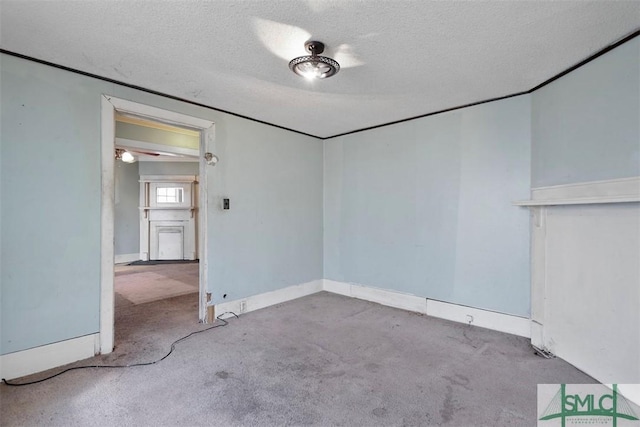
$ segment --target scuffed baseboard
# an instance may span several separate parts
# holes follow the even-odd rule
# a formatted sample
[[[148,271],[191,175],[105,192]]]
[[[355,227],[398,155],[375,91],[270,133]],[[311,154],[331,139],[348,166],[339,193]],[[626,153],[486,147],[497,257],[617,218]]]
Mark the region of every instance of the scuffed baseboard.
[[[215,316],[223,315],[222,318],[227,318],[233,316],[230,314],[222,315],[227,312],[232,312],[239,315],[245,313],[268,307],[277,304],[295,299],[322,291],[322,280],[316,280],[280,289],[236,300],[215,304]]]
[[[528,318],[470,307],[429,299],[427,302],[427,315],[457,322],[470,324],[476,326],[516,335],[528,338],[531,336],[531,320]]]
[[[427,314],[427,302],[426,298],[400,292],[375,288],[357,284],[334,281],[324,279],[323,290],[330,292],[355,298],[377,303],[383,305],[420,313]]]
[[[531,324],[530,319],[522,317],[450,303],[439,301],[400,292],[370,287],[358,284],[322,279],[245,298],[215,305],[216,316],[226,312],[241,314],[298,298],[318,292],[325,291],[405,310],[453,321],[468,324],[470,320],[472,325],[530,338],[531,334]],[[222,317],[232,316],[229,314]]]
[[[531,337],[531,321],[527,318],[444,302],[395,291],[375,288],[357,284],[320,279],[236,300],[215,304],[215,316],[228,312],[241,314],[264,308],[319,292],[325,291],[401,309],[462,323],[469,323],[470,317],[472,325],[526,337]],[[93,334],[0,356],[0,371],[2,378],[11,379],[31,374],[94,356],[99,352],[99,334]],[[223,318],[232,317],[228,313]]]
[[[8,380],[32,374],[60,366],[80,360],[92,357],[99,352],[99,334],[92,334],[25,350],[7,354],[0,356],[0,377]]]
[[[468,324],[470,320],[472,325],[530,338],[531,334],[530,319],[512,315],[435,300],[395,291],[375,288],[357,284],[334,281],[324,279],[323,290],[368,301],[444,319]]]

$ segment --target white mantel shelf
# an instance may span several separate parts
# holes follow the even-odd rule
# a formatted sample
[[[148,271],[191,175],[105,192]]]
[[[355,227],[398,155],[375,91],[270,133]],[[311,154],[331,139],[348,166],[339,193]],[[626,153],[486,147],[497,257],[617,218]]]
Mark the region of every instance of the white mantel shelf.
[[[629,203],[640,202],[640,196],[633,196],[629,197],[620,197],[598,198],[583,198],[567,199],[545,200],[531,200],[515,201],[511,203],[516,206],[530,207],[543,206],[568,205],[593,204],[620,203]]]
[[[186,209],[195,210],[198,208],[195,206],[189,206],[183,207],[185,206],[175,207],[162,207],[142,206],[144,207],[139,207],[140,210],[184,210]]]
[[[533,207],[568,205],[603,204],[620,203],[636,203],[640,202],[640,177],[626,178],[602,181],[596,181],[545,187],[533,188],[531,191],[532,199],[512,202],[514,206]]]

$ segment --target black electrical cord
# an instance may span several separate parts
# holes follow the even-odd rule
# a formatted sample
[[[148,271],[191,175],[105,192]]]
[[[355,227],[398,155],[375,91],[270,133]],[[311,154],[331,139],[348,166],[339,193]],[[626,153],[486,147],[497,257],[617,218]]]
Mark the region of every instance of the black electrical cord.
[[[15,386],[13,387],[30,385],[40,383],[51,379],[70,371],[83,369],[98,368],[125,368],[147,366],[156,364],[164,360],[171,355],[174,350],[176,345],[182,341],[187,339],[194,335],[216,328],[225,326],[229,323],[220,317],[226,314],[231,314],[237,318],[240,318],[234,312],[224,312],[215,318],[223,323],[217,324],[202,330],[192,332],[178,339],[172,343],[169,352],[159,359],[150,362],[146,362],[123,365],[91,365],[72,367],[50,376],[34,381],[23,383],[18,383],[8,382],[6,379],[2,378],[2,382],[8,386]]]

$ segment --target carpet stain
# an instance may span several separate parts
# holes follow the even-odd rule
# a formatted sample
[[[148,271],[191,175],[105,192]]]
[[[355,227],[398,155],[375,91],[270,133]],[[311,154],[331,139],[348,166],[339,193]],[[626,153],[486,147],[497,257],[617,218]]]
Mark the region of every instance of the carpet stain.
[[[379,408],[375,408],[372,412],[375,416],[380,417],[381,417],[385,416],[387,412],[386,408],[382,407],[377,407]]]
[[[229,377],[229,373],[225,371],[219,371],[214,374],[219,378],[223,379],[227,379]]]
[[[453,385],[460,386],[466,389],[467,390],[472,391],[472,390],[468,385],[470,381],[469,380],[466,376],[458,374],[453,374],[455,375],[451,377],[449,376],[442,376],[442,378],[447,380]]]
[[[340,371],[330,372],[326,373],[321,376],[324,378],[329,378],[327,379],[333,378],[337,378],[345,375],[346,373],[346,371],[342,370],[338,370]]]
[[[381,367],[380,365],[376,363],[370,362],[365,365],[365,369],[369,372],[371,373],[375,373],[379,372]]]
[[[460,409],[457,400],[453,396],[453,389],[451,385],[446,386],[447,392],[446,390],[444,401],[440,410],[440,415],[442,419],[442,423],[446,424],[452,421],[456,412]]]
[[[479,356],[483,354],[489,347],[489,345],[490,344],[486,343],[480,347],[476,352],[474,355],[475,356]]]

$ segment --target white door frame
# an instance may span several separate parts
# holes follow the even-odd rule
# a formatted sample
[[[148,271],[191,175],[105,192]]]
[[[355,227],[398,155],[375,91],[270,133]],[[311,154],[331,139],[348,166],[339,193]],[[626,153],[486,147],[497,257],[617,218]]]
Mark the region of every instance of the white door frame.
[[[114,347],[114,245],[115,191],[114,173],[115,161],[115,112],[131,114],[156,121],[192,128],[200,131],[199,186],[200,201],[198,213],[198,220],[199,289],[199,318],[202,323],[206,321],[207,254],[207,165],[203,155],[212,148],[215,136],[215,124],[210,121],[102,94],[101,105],[101,230],[100,329],[99,335],[100,353],[105,354],[112,352]]]

